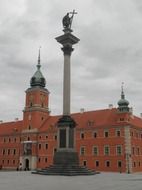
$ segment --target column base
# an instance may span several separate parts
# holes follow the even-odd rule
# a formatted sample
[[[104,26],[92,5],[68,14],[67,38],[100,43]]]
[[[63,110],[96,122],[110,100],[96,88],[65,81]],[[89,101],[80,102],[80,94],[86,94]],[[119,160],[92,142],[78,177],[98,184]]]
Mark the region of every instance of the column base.
[[[53,164],[56,165],[66,165],[64,166],[71,165],[79,165],[79,161],[78,154],[77,152],[61,151],[57,151],[54,155]]]

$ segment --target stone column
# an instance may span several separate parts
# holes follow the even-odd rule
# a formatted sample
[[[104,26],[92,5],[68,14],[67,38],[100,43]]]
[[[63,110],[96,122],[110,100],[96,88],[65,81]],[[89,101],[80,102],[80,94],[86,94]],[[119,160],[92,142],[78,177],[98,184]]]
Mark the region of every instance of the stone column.
[[[70,81],[71,76],[70,63],[71,51],[72,53],[73,49],[71,46],[64,46],[62,49],[64,53],[64,72],[63,87],[63,115],[70,115],[70,89],[71,82]]]
[[[70,29],[64,29],[63,32],[64,30],[64,35],[57,37],[56,39],[59,43],[63,45],[63,47],[61,48],[64,54],[64,70],[63,87],[63,115],[70,115],[70,94],[71,96],[70,89],[70,78],[71,74],[70,76],[71,71],[70,68],[70,64],[71,54],[73,50],[72,46],[77,43],[78,43],[79,39],[70,33],[73,31]]]
[[[71,68],[71,63],[70,58],[71,60],[71,54],[73,50],[72,46],[78,42],[79,40],[78,38],[71,34],[72,30],[69,28],[63,29],[64,33],[63,35],[56,38],[57,42],[58,42],[63,45],[62,46],[61,50],[62,49],[64,56],[64,67],[63,86],[63,113],[62,117],[58,120],[57,124],[58,130],[58,147],[57,151],[54,156],[54,164],[65,165],[74,165],[72,164],[78,165],[79,162],[78,155],[75,149],[74,144],[74,131],[76,124],[74,120],[70,115],[70,95],[71,95],[70,91],[71,87],[70,88],[71,78],[71,73],[70,66]]]

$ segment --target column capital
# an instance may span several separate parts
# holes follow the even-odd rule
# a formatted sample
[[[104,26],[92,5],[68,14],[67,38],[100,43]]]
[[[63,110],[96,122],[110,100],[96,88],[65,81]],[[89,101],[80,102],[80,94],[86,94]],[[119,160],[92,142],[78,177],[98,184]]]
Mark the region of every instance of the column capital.
[[[72,51],[75,49],[71,47],[73,46],[67,45],[65,46],[62,47],[64,48],[61,48],[64,53],[64,55],[69,55],[70,56],[72,52]]]

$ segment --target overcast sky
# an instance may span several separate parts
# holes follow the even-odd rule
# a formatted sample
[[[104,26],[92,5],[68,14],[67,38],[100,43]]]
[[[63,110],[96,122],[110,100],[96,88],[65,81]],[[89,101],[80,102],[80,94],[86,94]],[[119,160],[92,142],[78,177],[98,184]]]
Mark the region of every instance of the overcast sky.
[[[126,98],[130,103],[130,107],[133,107],[134,114],[139,115],[142,111],[142,0],[51,0],[0,0],[0,120],[9,121],[17,118],[22,119],[22,111],[25,105],[25,91],[30,85],[30,79],[36,70],[36,67],[39,47],[42,46],[41,51],[41,70],[47,82],[47,87],[50,92],[50,101],[49,106],[53,115],[62,113],[62,100],[63,56],[60,45],[54,38],[63,34],[62,19],[65,14],[75,9],[78,13],[74,18],[72,27],[74,35],[80,38],[80,42],[74,46],[75,50],[73,51],[71,60],[72,80],[72,91],[71,108],[72,112],[79,112],[81,107],[87,110],[103,109],[108,108],[108,104],[112,104],[117,108],[117,103],[120,98],[121,84],[123,81]]]

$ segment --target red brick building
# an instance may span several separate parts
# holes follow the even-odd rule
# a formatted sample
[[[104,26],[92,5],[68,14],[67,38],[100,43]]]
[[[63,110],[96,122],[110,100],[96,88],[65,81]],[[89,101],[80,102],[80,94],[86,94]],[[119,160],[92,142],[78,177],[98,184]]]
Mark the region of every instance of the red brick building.
[[[125,98],[124,93],[122,88],[121,98],[118,102],[118,108],[111,108],[100,110],[84,112],[83,110],[79,113],[75,113],[71,115],[77,123],[76,132],[76,148],[78,152],[80,161],[80,165],[84,165],[92,169],[99,171],[128,172],[137,172],[142,171],[142,119],[135,116],[133,114],[129,108],[129,103]],[[45,88],[46,82],[40,70],[40,60],[38,60],[37,70],[31,79],[30,86],[26,91],[25,107],[23,113],[23,120],[5,123],[0,123],[0,167],[7,169],[18,169],[21,162],[22,169],[29,169],[44,168],[52,164],[54,152],[56,151],[58,137],[56,124],[60,116],[51,116],[48,108],[49,96],[49,91]]]

